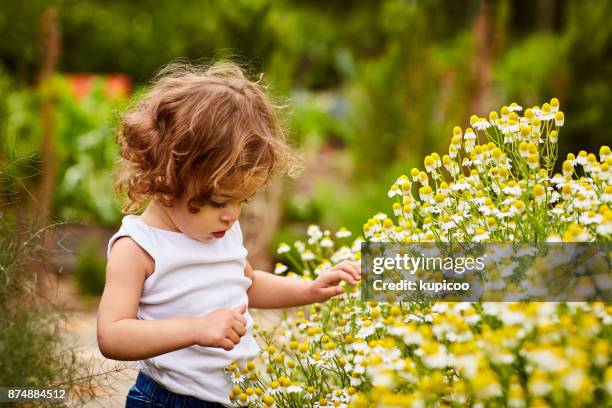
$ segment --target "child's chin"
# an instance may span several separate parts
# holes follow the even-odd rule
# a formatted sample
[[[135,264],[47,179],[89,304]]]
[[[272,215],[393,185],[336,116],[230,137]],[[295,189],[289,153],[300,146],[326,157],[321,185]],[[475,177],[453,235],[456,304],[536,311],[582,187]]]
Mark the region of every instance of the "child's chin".
[[[215,238],[211,235],[206,235],[204,236],[191,236],[189,237],[193,239],[202,242],[209,242],[215,240]]]

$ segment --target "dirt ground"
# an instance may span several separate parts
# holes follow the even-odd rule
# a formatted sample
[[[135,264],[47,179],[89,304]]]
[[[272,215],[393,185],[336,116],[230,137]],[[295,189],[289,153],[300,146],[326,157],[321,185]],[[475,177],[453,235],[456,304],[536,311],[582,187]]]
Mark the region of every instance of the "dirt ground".
[[[101,397],[97,399],[90,401],[83,406],[88,407],[123,407],[125,404],[125,397],[137,374],[136,366],[136,362],[129,362],[121,363],[106,359],[101,354],[97,346],[96,333],[96,314],[95,310],[84,310],[71,312],[67,321],[68,326],[66,334],[69,340],[74,341],[77,346],[78,354],[83,360],[91,362],[96,368],[94,372],[100,374],[110,371],[117,370],[121,370],[108,375],[104,381],[105,385],[104,389],[99,390]]]

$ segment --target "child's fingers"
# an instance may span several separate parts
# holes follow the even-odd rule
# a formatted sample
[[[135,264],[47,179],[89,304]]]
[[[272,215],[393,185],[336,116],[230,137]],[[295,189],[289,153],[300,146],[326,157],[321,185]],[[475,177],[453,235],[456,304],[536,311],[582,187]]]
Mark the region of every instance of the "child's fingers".
[[[340,269],[350,273],[357,280],[359,280],[361,275],[360,268],[356,263],[347,261],[343,261],[335,266],[333,269]]]
[[[235,342],[234,344],[230,339],[226,338],[224,339],[223,340],[221,346],[222,348],[228,351],[232,350],[235,346]]]
[[[245,325],[241,324],[240,322],[234,321],[232,325],[233,330],[241,337],[246,333],[246,329]]]
[[[335,271],[331,271],[329,277],[333,279],[335,283],[336,282],[340,281],[338,280],[342,280],[346,281],[352,285],[354,285],[356,282],[355,278],[350,273],[346,272],[343,270],[333,270]]]
[[[244,326],[248,325],[247,324],[247,321],[245,317],[243,315],[236,312],[234,312],[233,315],[234,319],[239,322]]]
[[[340,264],[336,266],[339,268],[334,271],[341,271],[346,274],[350,276],[353,281],[352,282],[348,282],[352,284],[356,283],[356,281],[360,279],[360,277],[349,265],[345,264]]]
[[[344,289],[340,286],[334,286],[326,288],[325,288],[321,290],[323,295],[327,298],[331,298],[332,297],[343,293]]]
[[[243,314],[245,313],[247,309],[246,304],[242,303],[244,304],[242,304],[238,306],[233,308],[233,310],[237,311],[239,314]]]
[[[240,341],[240,337],[242,337],[238,335],[238,333],[233,330],[229,330],[226,335],[226,339],[229,339],[234,344],[238,344]]]

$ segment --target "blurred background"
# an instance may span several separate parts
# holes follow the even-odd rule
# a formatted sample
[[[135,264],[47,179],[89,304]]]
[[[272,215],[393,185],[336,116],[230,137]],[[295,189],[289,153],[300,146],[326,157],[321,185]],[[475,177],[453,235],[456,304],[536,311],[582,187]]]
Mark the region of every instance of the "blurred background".
[[[277,242],[300,237],[307,223],[319,223],[328,228],[344,226],[357,233],[369,215],[387,206],[385,192],[396,176],[405,173],[431,151],[445,152],[454,125],[466,126],[471,113],[487,117],[488,112],[512,101],[528,107],[558,97],[568,118],[560,139],[561,155],[611,142],[607,113],[611,99],[611,2],[594,0],[481,1],[405,0],[329,2],[309,1],[241,0],[205,2],[195,1],[36,1],[4,2],[0,16],[0,139],[0,161],[12,163],[7,172],[22,179],[31,194],[20,203],[34,201],[35,214],[50,214],[54,220],[76,222],[90,229],[115,229],[122,216],[110,192],[113,164],[118,156],[113,132],[118,114],[162,66],[179,58],[196,63],[229,57],[256,73],[265,72],[276,97],[289,98],[291,109],[288,125],[292,140],[303,152],[308,166],[302,178],[287,184],[271,199],[280,201],[265,225],[274,229],[265,241],[262,268],[271,262],[265,255]],[[79,260],[91,275],[91,248],[98,244],[79,233]],[[3,195],[12,194],[11,186],[4,184]]]
[[[114,166],[119,154],[113,135],[119,114],[144,88],[158,69],[178,58],[195,63],[228,58],[248,67],[253,74],[265,72],[275,97],[289,100],[290,112],[287,124],[292,142],[302,150],[307,168],[299,178],[275,184],[251,203],[244,214],[248,246],[255,266],[268,269],[274,264],[274,249],[279,242],[302,238],[307,225],[314,222],[332,230],[345,226],[357,236],[369,215],[388,207],[386,192],[396,177],[421,164],[423,156],[433,151],[445,152],[455,124],[466,128],[470,114],[484,115],[514,101],[523,106],[539,105],[557,96],[567,119],[559,140],[560,156],[583,149],[590,151],[611,141],[609,117],[612,71],[612,2],[597,0],[421,0],[285,1],[281,0],[157,1],[13,1],[2,0],[0,15],[0,218],[6,225],[4,239],[14,238],[24,231],[39,231],[51,222],[58,225],[39,234],[43,251],[34,259],[39,266],[74,284],[80,301],[94,305],[103,287],[106,241],[121,222],[120,205],[111,193]],[[1,250],[12,252],[9,244]]]

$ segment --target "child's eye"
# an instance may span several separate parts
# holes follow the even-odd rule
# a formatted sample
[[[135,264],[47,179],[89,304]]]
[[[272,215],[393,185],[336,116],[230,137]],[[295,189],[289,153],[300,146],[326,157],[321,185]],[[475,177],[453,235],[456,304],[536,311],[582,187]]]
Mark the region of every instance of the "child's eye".
[[[226,206],[226,203],[217,202],[213,201],[210,202],[213,207],[218,208],[222,208]]]

